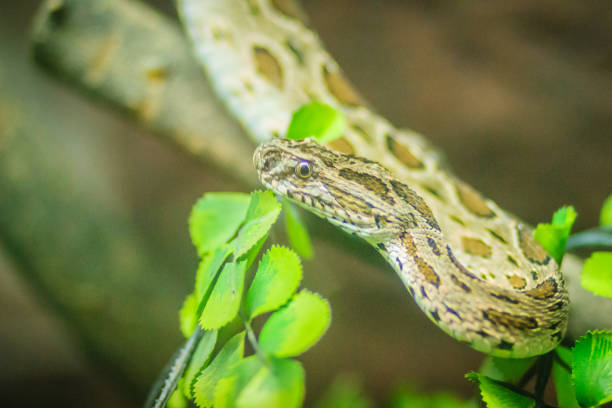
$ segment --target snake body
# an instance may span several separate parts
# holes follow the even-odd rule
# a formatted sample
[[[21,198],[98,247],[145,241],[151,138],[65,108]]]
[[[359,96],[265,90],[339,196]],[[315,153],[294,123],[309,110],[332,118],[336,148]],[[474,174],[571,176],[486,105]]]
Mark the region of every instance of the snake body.
[[[179,10],[214,87],[230,110],[257,141],[262,142],[253,157],[259,176],[264,185],[344,229],[365,239],[383,255],[396,271],[420,307],[433,322],[453,337],[481,351],[499,356],[521,358],[543,353],[555,347],[563,337],[567,325],[568,297],[566,285],[557,265],[533,238],[531,229],[455,177],[445,168],[438,152],[416,133],[396,128],[369,108],[344,78],[338,66],[306,24],[300,9],[291,0],[179,0]],[[348,125],[343,137],[323,147],[310,140],[299,142],[275,138],[283,135],[294,110],[313,100],[323,102],[343,111]]]

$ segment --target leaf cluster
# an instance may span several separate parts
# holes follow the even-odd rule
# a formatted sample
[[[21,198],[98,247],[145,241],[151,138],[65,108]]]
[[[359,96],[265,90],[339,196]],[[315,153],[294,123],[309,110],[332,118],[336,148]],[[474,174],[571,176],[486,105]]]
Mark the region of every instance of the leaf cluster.
[[[589,332],[578,341],[572,349],[560,346],[549,354],[535,358],[517,360],[487,357],[479,373],[474,372],[468,373],[466,377],[479,385],[481,396],[488,408],[515,408],[551,407],[542,401],[542,395],[551,367],[557,396],[558,407],[567,408],[596,407],[612,400],[612,331]],[[533,393],[525,391],[524,386],[536,375],[535,388]]]
[[[537,407],[549,407],[542,400],[543,391],[552,370],[559,407],[567,408],[594,407],[612,401],[612,332],[608,331],[587,332],[571,349],[560,346],[547,355],[529,359],[515,360],[490,357],[485,360],[480,372],[467,373],[466,377],[479,385],[482,399],[489,408],[508,407],[526,408]],[[560,265],[564,256],[571,229],[577,215],[573,207],[567,205],[554,213],[551,223],[538,224],[534,234],[535,238]],[[598,295],[612,297],[612,252],[595,252],[585,263],[581,276],[582,286]],[[603,227],[609,227],[612,222],[612,195],[604,203],[600,219]],[[535,375],[536,379],[533,393],[524,390],[525,386]]]
[[[249,285],[249,272],[281,211],[281,205],[271,192],[256,191],[250,195],[238,193],[207,193],[194,205],[189,221],[191,237],[201,259],[198,267],[194,291],[186,299],[180,312],[180,328],[186,338],[202,329],[203,333],[197,344],[180,380],[178,389],[170,400],[171,405],[180,406],[187,400],[192,400],[200,407],[298,407],[303,401],[305,375],[301,363],[291,358],[298,356],[314,345],[323,335],[330,324],[331,314],[328,302],[317,294],[304,289],[297,291],[302,279],[302,267],[298,255],[290,249],[282,246],[271,246],[263,255],[254,270]],[[254,319],[269,313],[257,337],[252,326]],[[303,230],[298,232],[302,251],[310,251],[307,233]],[[289,216],[293,230],[304,229],[295,214]]]

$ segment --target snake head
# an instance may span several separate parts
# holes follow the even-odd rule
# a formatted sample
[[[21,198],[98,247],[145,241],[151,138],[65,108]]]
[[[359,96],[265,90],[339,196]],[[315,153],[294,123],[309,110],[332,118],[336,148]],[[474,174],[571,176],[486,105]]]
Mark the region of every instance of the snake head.
[[[296,140],[276,138],[262,144],[255,151],[253,160],[262,184],[279,195],[287,197],[300,205],[348,231],[367,239],[379,239],[383,236],[395,233],[399,223],[394,219],[396,211],[393,210],[394,200],[389,182],[390,176],[389,172],[377,163],[361,158],[334,152],[320,145],[312,139]]]

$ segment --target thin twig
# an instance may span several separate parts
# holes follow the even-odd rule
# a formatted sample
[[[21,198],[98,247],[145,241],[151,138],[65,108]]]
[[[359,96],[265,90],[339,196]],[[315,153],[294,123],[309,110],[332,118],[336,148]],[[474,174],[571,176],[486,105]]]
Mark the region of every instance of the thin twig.
[[[554,356],[554,361],[567,371],[570,373],[572,372],[572,368],[557,354],[559,353],[555,353]]]
[[[593,228],[570,236],[567,241],[566,248],[567,252],[575,251],[579,249],[590,248],[612,248],[612,227],[599,227],[597,228]]]
[[[260,348],[256,337],[251,325],[248,319],[241,313],[240,315],[246,329],[248,339],[256,354],[262,361],[265,365],[269,367],[271,366],[269,358]]]
[[[551,352],[546,354],[539,357],[535,365],[537,368],[537,374],[535,387],[536,405],[538,407],[544,407],[545,405],[542,400],[542,397],[547,384],[550,377],[552,366],[553,356],[553,352]]]

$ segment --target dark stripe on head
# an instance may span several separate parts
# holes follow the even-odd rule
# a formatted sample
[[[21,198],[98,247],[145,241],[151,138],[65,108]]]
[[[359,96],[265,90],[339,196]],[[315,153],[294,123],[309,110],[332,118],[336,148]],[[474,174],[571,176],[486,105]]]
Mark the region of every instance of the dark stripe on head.
[[[482,311],[483,317],[497,326],[501,326],[510,329],[514,329],[522,331],[530,329],[534,329],[538,327],[536,319],[530,316],[517,315],[489,308],[489,309]]]
[[[389,190],[386,183],[382,180],[372,175],[365,173],[360,173],[348,168],[343,168],[339,171],[338,175],[343,178],[357,183],[376,194],[378,198],[394,206],[395,202],[392,196],[388,194]]]

